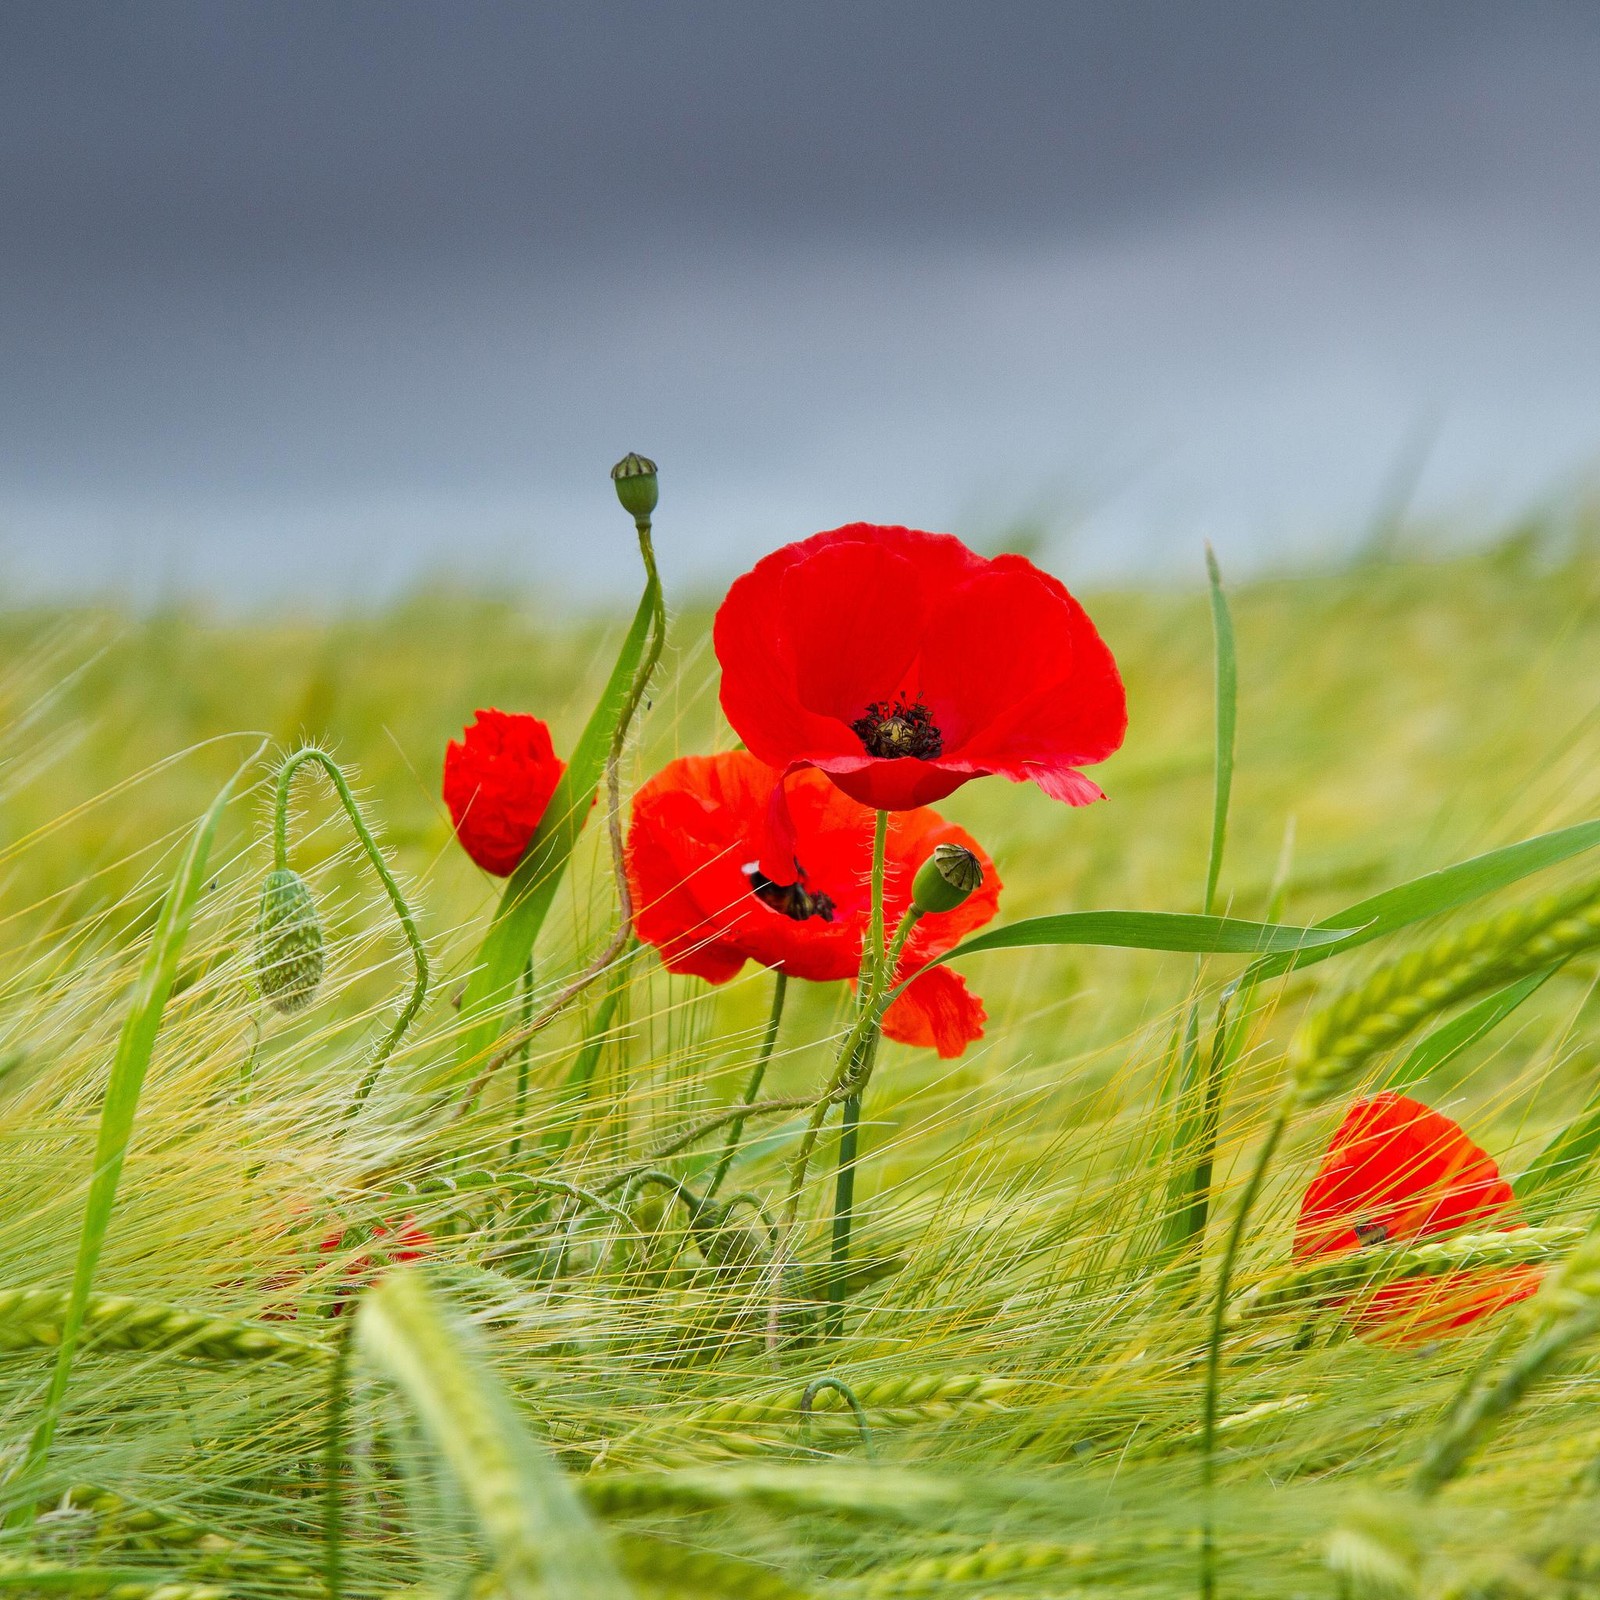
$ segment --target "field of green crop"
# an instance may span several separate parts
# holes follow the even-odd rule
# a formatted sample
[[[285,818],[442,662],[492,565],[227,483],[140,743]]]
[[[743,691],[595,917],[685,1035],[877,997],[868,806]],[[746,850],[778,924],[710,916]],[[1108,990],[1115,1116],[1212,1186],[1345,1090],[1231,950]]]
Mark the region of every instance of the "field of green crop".
[[[324,622],[41,608],[0,615],[0,1412],[0,1590],[196,1600],[203,1596],[1018,1596],[1572,1596],[1600,1594],[1600,1237],[1600,966],[1600,823],[1600,772],[1600,540],[1529,530],[1473,556],[1379,560],[1316,576],[1228,585],[1238,650],[1237,755],[1216,910],[1235,919],[1360,927],[1364,937],[1292,972],[1239,955],[1060,946],[981,952],[958,963],[990,1014],[985,1037],[957,1060],[886,1044],[865,1103],[851,1272],[826,1272],[835,1140],[829,1123],[787,1232],[782,1220],[796,1145],[852,1016],[849,987],[794,984],[761,1098],[718,1208],[698,1204],[762,1041],[774,979],[754,965],[722,989],[668,974],[642,949],[570,992],[617,923],[603,791],[539,931],[531,989],[483,1028],[464,993],[502,890],[460,852],[439,795],[443,749],[480,706],[538,713],[570,755],[618,655],[627,617],[558,618],[538,605],[440,592]],[[996,925],[1077,911],[1201,912],[1212,832],[1216,749],[1212,612],[1198,556],[1192,588],[1083,596],[1128,681],[1128,741],[1096,774],[1110,799],[1079,810],[992,778],[939,804],[984,844],[1006,884]],[[1338,1283],[1292,1276],[1288,1248],[1301,1195],[1348,1102],[1388,1082],[1449,1113],[1516,1183],[1525,1229],[1438,1236],[1431,1262],[1379,1243]],[[414,916],[431,972],[424,1002],[363,1102],[357,1092],[414,988],[415,962],[388,895],[320,768],[303,765],[293,785],[286,858],[316,898],[327,972],[307,1006],[287,1016],[262,1003],[254,948],[279,764],[308,740],[339,764]],[[668,599],[669,643],[621,763],[622,798],[673,755],[726,748],[708,616]],[[1432,1343],[1354,1337],[1353,1302],[1387,1276],[1541,1263],[1540,1293]],[[1382,892],[1475,857],[1478,867],[1369,907]],[[196,827],[235,773],[203,862]],[[563,999],[521,1052],[503,1041]]]

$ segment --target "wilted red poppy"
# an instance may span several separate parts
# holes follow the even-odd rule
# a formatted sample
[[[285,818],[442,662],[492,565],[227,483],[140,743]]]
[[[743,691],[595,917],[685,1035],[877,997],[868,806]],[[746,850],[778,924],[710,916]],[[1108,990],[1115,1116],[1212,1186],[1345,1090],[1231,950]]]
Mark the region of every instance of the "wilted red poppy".
[[[493,875],[508,876],[515,869],[535,831],[564,770],[564,763],[555,756],[547,724],[533,716],[489,709],[476,711],[474,724],[465,729],[461,740],[448,743],[444,766],[443,795],[462,846],[474,862]]]
[[[733,584],[715,619],[714,644],[722,669],[721,702],[728,720],[752,752],[782,772],[802,765],[822,769],[845,792],[871,808],[898,810],[935,802],[973,777],[991,774],[1036,783],[1055,799],[1082,806],[1103,794],[1078,768],[1104,760],[1121,745],[1126,726],[1125,696],[1115,661],[1085,612],[1060,582],[1017,555],[981,558],[954,537],[891,526],[852,524],[787,546],[768,556]]]
[[[1383,1093],[1355,1102],[1338,1129],[1304,1197],[1292,1252],[1297,1259],[1347,1252],[1369,1245],[1408,1241],[1477,1224],[1500,1231],[1522,1228],[1512,1190],[1493,1161],[1452,1119],[1402,1094]],[[1357,1331],[1400,1342],[1415,1342],[1470,1323],[1534,1293],[1542,1274],[1538,1267],[1512,1267],[1419,1276],[1394,1281],[1364,1297],[1357,1318]]]
[[[626,856],[639,936],[658,948],[668,969],[722,983],[737,975],[747,959],[813,982],[856,978],[870,912],[870,878],[874,820],[871,811],[841,793],[820,772],[799,771],[788,786],[800,873],[799,881],[781,886],[760,872],[777,772],[747,751],[674,760],[635,794]],[[895,813],[888,824],[885,876],[885,917],[892,930],[909,905],[914,873],[942,842],[964,845],[980,859],[983,884],[956,910],[922,917],[908,942],[898,978],[914,971],[995,916],[1001,885],[991,861],[967,833],[924,807]],[[884,1031],[891,1038],[954,1056],[981,1035],[986,1012],[958,975],[943,967],[921,974],[888,1010]]]

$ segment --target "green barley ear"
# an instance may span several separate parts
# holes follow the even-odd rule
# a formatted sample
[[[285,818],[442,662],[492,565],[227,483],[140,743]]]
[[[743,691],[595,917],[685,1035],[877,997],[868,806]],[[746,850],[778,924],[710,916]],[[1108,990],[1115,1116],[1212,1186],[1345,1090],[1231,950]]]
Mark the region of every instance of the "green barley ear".
[[[326,960],[324,934],[311,892],[302,878],[291,869],[282,866],[269,873],[263,886],[256,931],[255,970],[262,996],[277,1010],[286,1015],[301,1011],[312,1002],[323,978]]]

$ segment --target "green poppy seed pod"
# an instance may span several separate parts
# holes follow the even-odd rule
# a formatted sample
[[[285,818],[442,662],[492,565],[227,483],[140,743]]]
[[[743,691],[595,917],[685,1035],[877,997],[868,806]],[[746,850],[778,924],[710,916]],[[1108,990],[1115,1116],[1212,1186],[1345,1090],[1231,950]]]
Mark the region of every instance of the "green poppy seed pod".
[[[257,922],[255,959],[257,980],[263,997],[278,1011],[287,1015],[301,1010],[314,999],[325,969],[324,935],[312,896],[302,877],[288,868],[271,871],[264,883]]]
[[[654,462],[631,451],[610,470],[619,501],[626,512],[637,521],[649,519],[658,502],[657,466]]]
[[[919,916],[952,911],[962,904],[983,882],[981,864],[972,852],[957,844],[941,843],[916,873],[912,888],[912,906]]]

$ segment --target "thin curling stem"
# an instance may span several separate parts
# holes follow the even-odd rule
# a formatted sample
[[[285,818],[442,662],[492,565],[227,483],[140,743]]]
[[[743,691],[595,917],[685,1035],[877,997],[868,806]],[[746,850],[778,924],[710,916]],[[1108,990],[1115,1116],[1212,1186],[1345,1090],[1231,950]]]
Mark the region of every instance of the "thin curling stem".
[[[870,1459],[877,1457],[872,1435],[863,1405],[850,1386],[840,1379],[830,1376],[822,1376],[808,1383],[799,1400],[800,1435],[802,1446],[809,1448],[809,1431],[813,1405],[818,1394],[828,1389],[840,1395],[849,1407],[856,1422],[866,1456]]]
[[[1214,1520],[1215,1452],[1220,1393],[1221,1353],[1232,1273],[1247,1221],[1262,1187],[1266,1172],[1287,1128],[1296,1100],[1292,1089],[1284,1093],[1250,1173],[1226,1239],[1213,1297],[1206,1352],[1201,1445],[1202,1517],[1199,1575],[1199,1600],[1215,1600],[1215,1539]]]
[[[287,820],[292,782],[300,767],[309,763],[321,767],[333,786],[371,864],[383,884],[409,946],[415,968],[412,992],[370,1063],[344,1116],[348,1119],[359,1112],[387,1062],[409,1028],[425,1000],[429,981],[429,964],[416,922],[399,886],[373,836],[338,764],[322,749],[310,745],[294,753],[283,763],[278,776],[274,816],[274,863],[280,869],[287,867]]]
[[[741,1100],[741,1105],[748,1106],[755,1101],[764,1078],[779,1033],[786,997],[788,979],[785,971],[780,967],[776,972],[770,1014],[757,1059]],[[706,1191],[706,1199],[714,1197],[728,1173],[742,1136],[745,1119],[741,1117],[731,1123],[723,1153]]]

